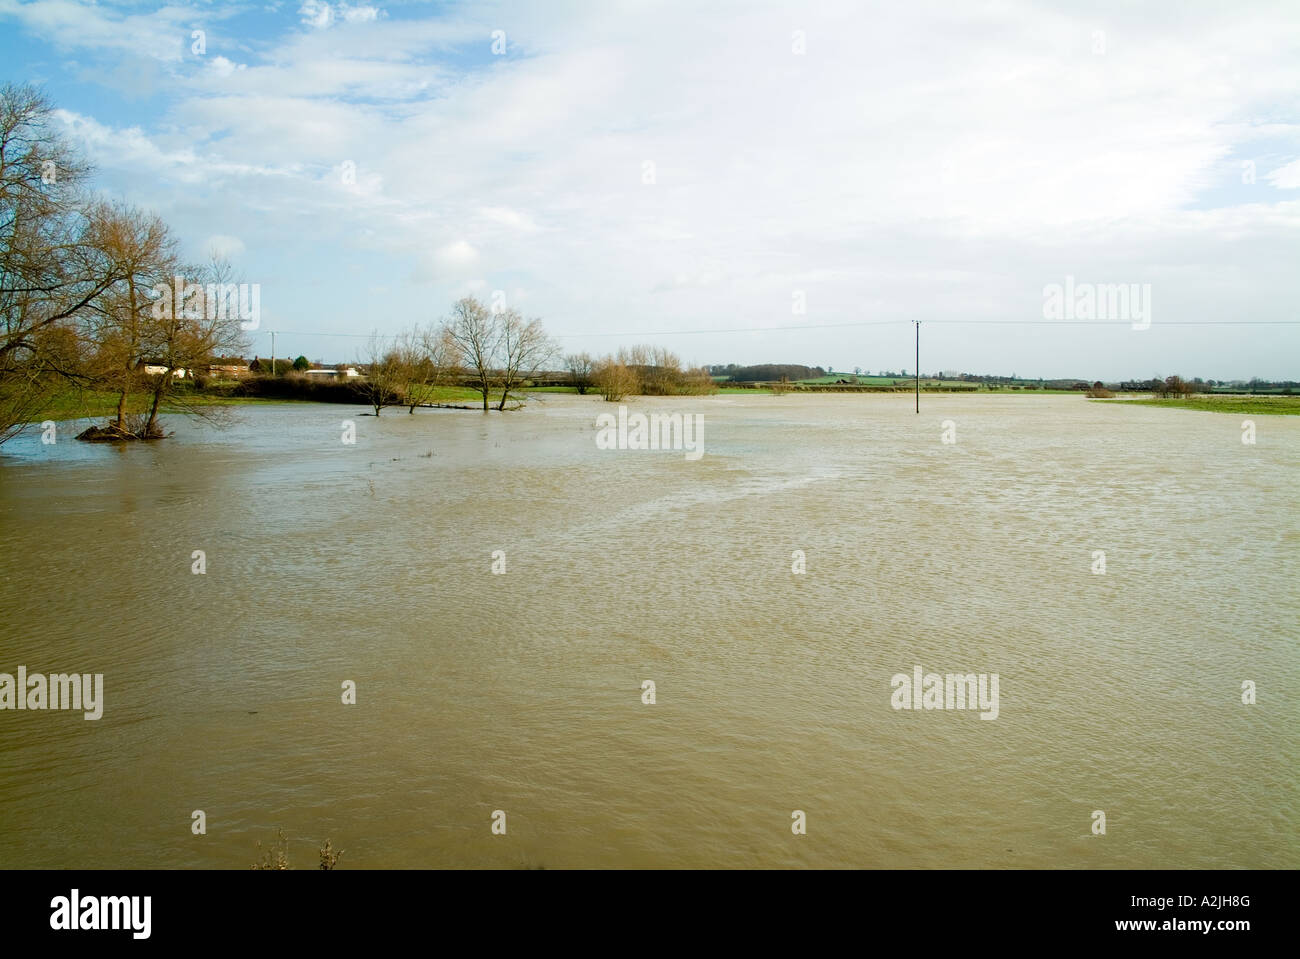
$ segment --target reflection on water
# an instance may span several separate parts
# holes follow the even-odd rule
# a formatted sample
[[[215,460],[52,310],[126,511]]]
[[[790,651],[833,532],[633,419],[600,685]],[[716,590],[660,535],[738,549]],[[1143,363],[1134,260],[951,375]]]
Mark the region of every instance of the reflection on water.
[[[355,408],[310,405],[251,407],[224,433],[173,418],[174,439],[125,449],[23,437],[0,452],[0,579],[5,585],[0,671],[104,673],[106,707],[98,723],[64,712],[0,711],[0,867],[245,867],[283,825],[295,867],[312,867],[327,835],[349,866],[1299,867],[1296,721],[1300,420],[1266,417],[1251,448],[1233,416],[1089,403],[1079,397],[927,396],[917,417],[909,395],[691,398],[635,401],[634,407],[705,414],[705,456],[595,448],[596,399],[552,396],[517,414],[387,411],[378,420]],[[893,711],[890,677],[920,664],[928,672],[998,673],[1001,693],[996,722],[969,711]],[[1241,681],[1258,682],[1258,704],[1241,705]],[[808,836],[791,835],[793,809],[807,812]],[[507,837],[490,834],[491,813],[507,812]],[[190,835],[194,809],[206,811],[208,835]],[[342,419],[357,422],[357,444],[340,443]],[[342,681],[357,682],[357,705],[340,704]],[[1107,836],[1089,834],[1095,809],[1107,813]],[[957,444],[940,443],[941,420],[956,421]],[[1092,575],[1093,550],[1106,551],[1106,575]],[[492,575],[492,551],[506,552],[506,575]],[[641,703],[642,680],[656,682],[656,704]],[[191,574],[193,550],[205,551],[206,575]],[[793,551],[805,551],[807,574],[791,574]]]

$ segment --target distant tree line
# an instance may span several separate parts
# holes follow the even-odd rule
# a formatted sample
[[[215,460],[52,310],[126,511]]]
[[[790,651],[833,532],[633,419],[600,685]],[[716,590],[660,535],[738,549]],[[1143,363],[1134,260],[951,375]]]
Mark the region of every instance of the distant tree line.
[[[1180,396],[1213,391],[1231,391],[1236,390],[1255,393],[1293,393],[1300,389],[1300,381],[1269,381],[1256,377],[1247,382],[1206,380],[1199,377],[1189,380],[1177,376],[1161,377],[1157,376],[1147,380],[1127,380],[1119,384],[1119,390],[1133,392],[1151,392],[1162,397]]]
[[[827,374],[822,368],[795,364],[761,364],[749,366],[739,366],[733,364],[709,366],[710,373],[714,376],[720,376],[731,382],[779,382],[783,377],[790,381],[819,378]]]

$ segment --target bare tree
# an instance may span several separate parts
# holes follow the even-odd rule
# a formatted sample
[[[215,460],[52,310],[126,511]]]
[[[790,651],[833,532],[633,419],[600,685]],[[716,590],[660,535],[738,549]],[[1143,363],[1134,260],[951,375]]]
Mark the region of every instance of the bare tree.
[[[448,334],[455,345],[460,365],[464,367],[472,381],[473,387],[481,395],[483,412],[489,409],[489,398],[498,380],[494,365],[499,346],[500,332],[495,319],[486,307],[473,297],[467,297],[455,302],[447,326]]]
[[[456,345],[446,327],[417,327],[399,335],[395,346],[400,366],[400,389],[409,413],[413,414],[415,408],[431,401],[449,380],[456,368]]]
[[[383,339],[375,330],[368,342],[364,358],[365,374],[358,386],[359,391],[374,409],[377,417],[385,406],[399,405],[403,400],[401,389],[403,374],[402,363],[397,349],[385,347]]]
[[[144,337],[144,351],[161,371],[154,374],[150,384],[151,404],[144,430],[146,436],[161,435],[157,417],[164,400],[186,412],[211,418],[219,416],[222,408],[192,401],[193,391],[179,391],[177,374],[193,376],[193,371],[209,362],[212,356],[241,352],[248,345],[240,324],[240,312],[232,307],[230,291],[235,289],[233,268],[227,259],[214,253],[204,266],[184,270],[181,303],[173,303],[170,293],[154,301]]]
[[[127,206],[89,200],[81,189],[90,168],[49,126],[52,104],[30,86],[0,86],[0,442],[17,433],[59,391],[69,387],[110,387],[119,397],[113,421],[82,433],[85,439],[130,439],[162,436],[157,413],[176,392],[174,371],[194,367],[214,350],[238,346],[237,321],[209,316],[202,307],[202,285],[198,285],[198,311],[192,316],[170,301],[173,279],[179,272],[174,240],[160,217]],[[142,391],[149,396],[148,413],[128,409],[132,397]],[[161,375],[145,372],[145,365],[161,367]]]
[[[69,384],[85,385],[79,341],[84,332],[79,322],[87,305],[118,279],[96,243],[95,225],[81,188],[90,170],[86,163],[49,125],[53,107],[43,94],[28,85],[0,85],[0,443],[17,434],[46,406],[55,392]]]
[[[571,376],[571,384],[576,388],[579,395],[583,395],[592,387],[593,363],[592,357],[588,353],[571,354],[565,357],[565,365]]]
[[[553,341],[547,336],[539,319],[525,320],[515,309],[507,309],[497,315],[501,395],[497,410],[504,410],[510,391],[521,386],[554,359],[556,351]]]
[[[87,439],[155,438],[161,434],[153,420],[147,429],[144,425],[127,427],[127,406],[129,397],[146,385],[142,367],[156,338],[154,306],[160,291],[170,291],[179,268],[173,238],[160,217],[124,205],[99,206],[94,213],[98,243],[120,279],[93,300],[99,367],[107,382],[118,395],[116,415],[108,427],[87,429],[81,436]]]

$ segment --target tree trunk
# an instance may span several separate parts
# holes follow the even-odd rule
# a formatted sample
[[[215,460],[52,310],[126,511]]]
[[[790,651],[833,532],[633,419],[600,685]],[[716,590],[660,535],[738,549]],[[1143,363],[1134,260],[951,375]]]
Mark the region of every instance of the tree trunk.
[[[166,378],[172,374],[169,369],[159,381],[154,390],[149,416],[144,431],[144,438],[152,436],[156,427],[158,411],[162,394],[165,389]]]
[[[125,406],[127,395],[127,389],[124,382],[119,398],[114,426],[119,431],[124,431],[124,427]]]
[[[120,433],[125,431],[124,419],[126,398],[131,382],[132,367],[137,339],[138,331],[138,320],[135,285],[134,287],[135,273],[133,269],[127,275],[130,316],[130,338],[128,342],[128,351],[124,362],[125,368],[125,375],[117,409],[117,415],[115,427]]]

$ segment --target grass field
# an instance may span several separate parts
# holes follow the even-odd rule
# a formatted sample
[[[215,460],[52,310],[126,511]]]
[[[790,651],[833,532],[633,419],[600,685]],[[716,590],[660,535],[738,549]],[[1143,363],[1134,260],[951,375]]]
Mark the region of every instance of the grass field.
[[[50,405],[40,415],[40,419],[53,419],[94,418],[116,414],[118,394],[99,391],[82,391],[57,396]],[[290,400],[236,397],[210,396],[204,398],[204,404],[217,406],[252,405],[297,402]],[[142,394],[128,396],[127,413],[146,413],[150,405],[150,398]],[[161,409],[165,413],[179,412],[175,406],[164,403]]]
[[[456,404],[473,403],[482,404],[481,394],[472,389],[461,387],[436,387],[430,398],[431,403],[452,403]],[[491,397],[491,403],[493,407],[500,399],[500,390],[494,390]],[[516,398],[517,394],[523,394],[533,391],[527,390],[512,391],[511,398]]]
[[[1233,395],[1203,394],[1184,399],[1164,399],[1154,398],[1132,399],[1102,399],[1094,402],[1129,404],[1177,409],[1239,414],[1284,415],[1300,415],[1300,396],[1264,395]]]
[[[115,414],[118,400],[117,393],[99,391],[81,391],[59,395],[34,421],[107,417]],[[193,397],[192,402],[207,406],[241,406],[317,402],[311,399],[275,398],[227,396],[216,393],[208,393]],[[458,387],[439,387],[429,400],[434,403],[473,405],[481,403],[481,396],[474,390]],[[128,396],[127,412],[135,414],[148,412],[150,398],[142,394]],[[174,404],[164,403],[160,412],[173,415],[185,412]],[[499,400],[499,394],[493,394],[492,406]]]

